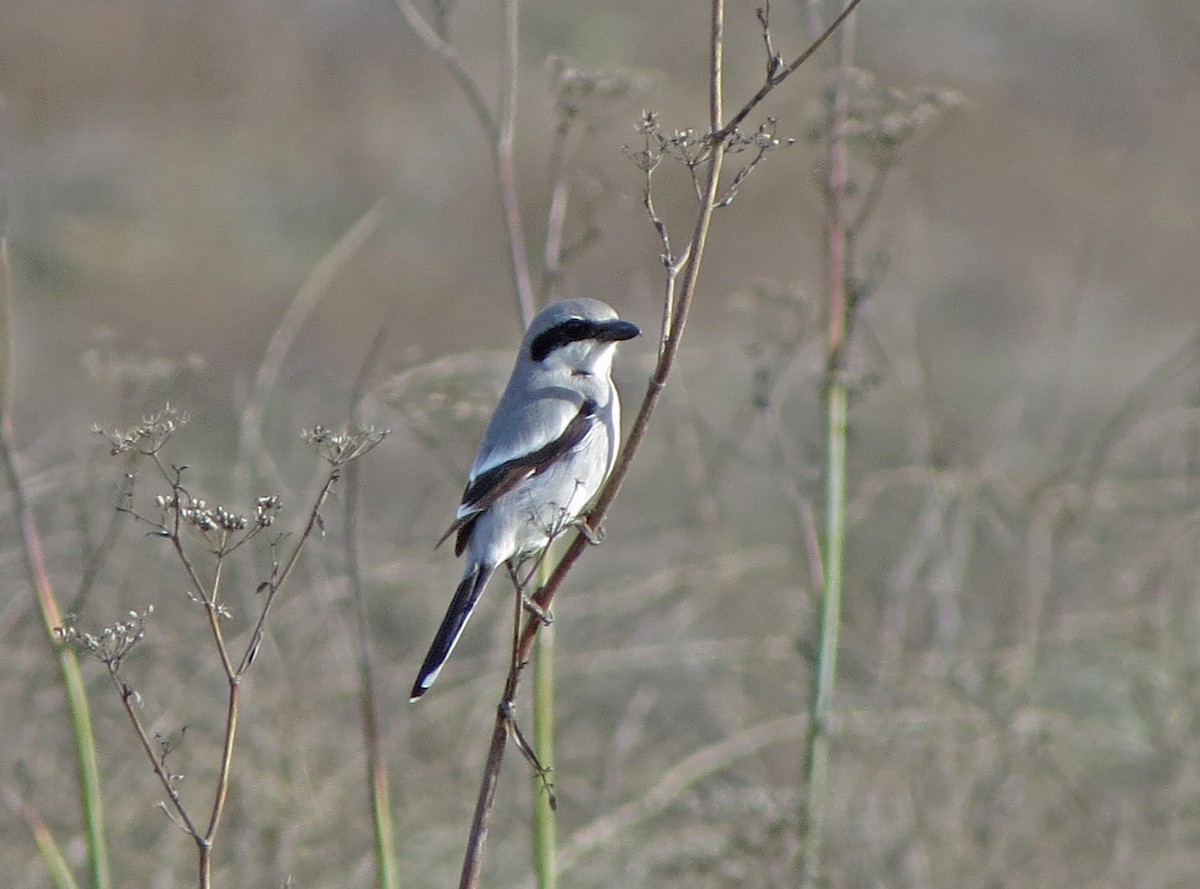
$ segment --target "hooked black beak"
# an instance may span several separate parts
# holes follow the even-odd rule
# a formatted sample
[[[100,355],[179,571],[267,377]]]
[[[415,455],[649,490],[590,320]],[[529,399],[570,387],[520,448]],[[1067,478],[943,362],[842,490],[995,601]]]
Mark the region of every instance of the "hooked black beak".
[[[628,340],[640,335],[640,328],[631,322],[618,319],[616,320],[601,322],[595,339],[612,342]]]

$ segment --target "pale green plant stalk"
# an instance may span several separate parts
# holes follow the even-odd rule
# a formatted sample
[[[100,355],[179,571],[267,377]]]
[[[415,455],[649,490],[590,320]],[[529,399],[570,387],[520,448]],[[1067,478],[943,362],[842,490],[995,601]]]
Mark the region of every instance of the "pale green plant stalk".
[[[821,874],[821,845],[829,791],[829,718],[838,666],[838,650],[841,621],[842,570],[846,543],[846,432],[851,393],[845,377],[846,338],[850,322],[851,302],[847,290],[847,276],[850,265],[846,227],[846,194],[848,154],[846,142],[846,91],[840,74],[852,64],[855,19],[848,19],[839,36],[839,52],[835,67],[832,123],[829,134],[829,169],[826,204],[826,254],[828,333],[826,360],[826,488],[824,492],[824,534],[821,606],[815,661],[812,665],[812,696],[809,705],[809,729],[804,748],[804,790],[800,820],[799,884],[804,889],[815,889]]]
[[[823,551],[824,580],[808,731],[806,735],[804,772],[807,793],[803,796],[801,824],[800,885],[810,889],[818,884],[821,842],[828,794],[828,767],[830,744],[828,720],[834,691],[839,643],[845,534],[847,427],[849,396],[847,384],[835,380],[827,388],[827,438],[825,502],[825,537]]]
[[[358,509],[358,463],[351,463],[346,469],[345,516],[345,534],[344,538],[347,575],[355,606],[355,636],[357,644],[361,713],[365,751],[368,792],[375,846],[377,884],[380,889],[400,889],[399,865],[395,845],[390,794],[390,782],[384,751],[370,632],[370,620],[360,567],[357,527]],[[364,383],[383,343],[386,328],[382,328],[376,337],[362,366],[352,396],[352,408],[349,426],[353,428],[360,424],[359,409]]]
[[[554,695],[554,651],[555,629],[552,623],[543,626],[536,639],[534,657],[533,694],[534,700],[534,752],[542,770],[542,775],[535,775],[534,790],[533,844],[534,865],[539,889],[556,889],[558,884],[556,807],[553,794],[555,700]],[[537,582],[539,588],[549,580],[551,559],[542,559],[538,565]]]
[[[608,511],[643,437],[674,363],[688,316],[714,210],[731,202],[742,179],[757,160],[738,173],[724,198],[721,194],[723,160],[731,145],[753,144],[738,127],[766,96],[800,68],[843,22],[860,0],[851,0],[823,34],[790,63],[774,57],[763,86],[726,122],[723,104],[724,0],[710,0],[708,123],[700,138],[705,150],[703,162],[698,154],[689,159],[699,204],[687,245],[679,253],[671,250],[664,223],[658,218],[650,195],[649,176],[663,154],[648,160],[645,205],[662,242],[665,271],[663,320],[657,361],[630,432],[611,475],[587,517],[593,533],[580,533],[570,542],[548,578],[534,591],[533,602],[547,611],[555,593]],[[534,614],[518,629],[510,671],[496,714],[491,741],[460,876],[460,889],[478,887],[484,847],[489,830],[500,770],[508,737],[515,731],[512,710],[521,673],[537,638],[535,708],[539,711],[534,756],[543,770],[538,776],[543,786],[535,802],[535,845],[540,886],[555,886],[556,874],[550,862],[555,841],[552,794],[546,771],[553,763],[552,641],[540,615]],[[498,113],[493,115],[480,87],[446,39],[446,35],[430,25],[410,0],[393,0],[413,30],[454,76],[491,143],[501,187],[519,308],[527,326],[532,310],[521,227],[512,207],[516,184],[510,157],[512,129],[515,118],[517,1],[505,0],[506,62]],[[550,210],[551,227],[561,224],[563,202],[556,191]],[[547,261],[547,271],[556,266],[558,256]],[[643,125],[653,126],[654,115],[647,115]],[[771,134],[760,127],[760,134],[770,142]],[[559,243],[551,233],[546,245]]]
[[[396,5],[414,32],[442,62],[460,85],[492,149],[508,243],[517,312],[522,328],[528,326],[537,310],[525,242],[525,232],[519,211],[518,192],[513,154],[516,130],[519,77],[519,0],[504,0],[504,64],[496,110],[492,112],[480,86],[445,37],[429,24],[410,0],[395,0]],[[534,754],[545,771],[535,775],[532,845],[535,868],[540,889],[553,889],[557,884],[557,834],[552,787],[548,771],[553,768],[554,652],[552,627],[547,625],[539,638],[534,656],[535,677]],[[547,257],[542,290],[547,290],[547,275],[560,258],[550,247],[561,243],[563,213],[555,211],[565,199],[561,169],[555,168],[555,194],[547,220]],[[549,558],[542,558],[536,573],[539,587],[549,577]]]
[[[78,885],[65,859],[52,834],[43,822],[35,826],[33,832],[36,845],[43,860],[47,865],[55,889],[78,889]]]
[[[26,572],[47,636],[59,665],[71,721],[90,876],[91,889],[111,889],[112,883],[97,755],[92,720],[75,651],[57,643],[54,629],[62,624],[61,611],[45,568],[40,538],[31,506],[27,499],[17,451],[13,421],[12,330],[12,283],[7,238],[0,235],[0,348],[4,351],[0,364],[0,453],[18,524]],[[58,848],[47,830],[45,835],[34,837],[49,869],[57,876],[66,863],[47,852]]]
[[[40,854],[50,873],[52,884],[56,889],[79,889],[63,853],[54,836],[36,811],[10,788],[6,788],[4,794],[10,807],[20,813],[28,827]]]
[[[352,463],[347,469],[345,508],[347,569],[355,603],[356,631],[360,689],[360,702],[366,758],[369,803],[374,834],[377,882],[379,889],[400,889],[399,866],[395,848],[390,793],[390,782],[383,750],[369,629],[370,623],[358,565],[356,542],[357,506],[357,467]]]
[[[844,371],[850,304],[847,284],[849,258],[845,206],[849,159],[845,128],[847,98],[840,74],[851,66],[855,19],[849,19],[840,34],[832,107],[825,221],[828,326],[826,380],[826,442],[823,574],[817,648],[813,669],[809,722],[804,753],[804,790],[799,821],[799,883],[802,889],[815,889],[820,879],[820,858],[828,793],[828,768],[830,753],[829,717],[835,686],[843,589],[842,584],[845,537],[847,425],[850,392]]]

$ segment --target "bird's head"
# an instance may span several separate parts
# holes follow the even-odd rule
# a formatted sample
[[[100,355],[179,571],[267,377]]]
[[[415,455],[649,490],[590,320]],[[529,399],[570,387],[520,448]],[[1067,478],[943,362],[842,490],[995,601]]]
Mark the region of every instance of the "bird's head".
[[[541,312],[530,325],[522,347],[530,361],[547,369],[564,369],[576,374],[607,375],[610,371],[616,343],[638,336],[641,330],[633,323],[620,319],[615,310],[605,303],[595,299],[572,299],[554,303]]]

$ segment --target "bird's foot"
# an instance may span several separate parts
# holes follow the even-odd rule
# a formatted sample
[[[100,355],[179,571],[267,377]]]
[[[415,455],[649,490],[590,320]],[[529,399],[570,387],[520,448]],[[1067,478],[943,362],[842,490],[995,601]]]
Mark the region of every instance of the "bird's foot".
[[[538,619],[544,626],[548,626],[552,624],[554,620],[553,615],[548,609],[544,608],[522,590],[521,595],[522,603],[524,608]]]
[[[529,763],[548,798],[551,809],[557,812],[557,799],[553,779],[553,769],[543,765],[521,730],[516,718],[514,709],[511,702],[506,702],[501,705],[503,710],[506,723],[518,749]]]
[[[571,523],[581,533],[590,545],[598,545],[602,543],[606,536],[606,532],[602,525],[594,528],[589,522],[589,517],[580,516],[574,519]]]

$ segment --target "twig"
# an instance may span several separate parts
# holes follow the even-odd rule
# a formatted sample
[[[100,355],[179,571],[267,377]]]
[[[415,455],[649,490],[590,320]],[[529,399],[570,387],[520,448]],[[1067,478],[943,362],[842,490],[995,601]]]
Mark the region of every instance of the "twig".
[[[564,113],[552,137],[549,168],[552,186],[549,207],[547,211],[545,241],[543,251],[543,268],[540,295],[540,304],[544,305],[549,302],[550,294],[560,275],[564,252],[562,242],[566,219],[569,190],[566,173],[567,145],[571,128],[571,116]]]
[[[141,517],[129,503],[117,507],[152,526],[154,536],[168,539],[190,585],[188,596],[203,607],[227,683],[226,708],[215,785],[204,823],[185,807],[175,788],[176,777],[167,770],[165,746],[158,753],[139,716],[140,696],[118,676],[121,655],[103,657],[135,732],[171,802],[162,806],[171,820],[191,837],[198,851],[198,889],[211,889],[214,846],[229,797],[234,755],[240,723],[242,682],[255,657],[273,601],[289,579],[315,529],[322,527],[321,508],[344,469],[383,440],[387,433],[365,430],[336,434],[319,426],[303,434],[329,466],[324,485],[316,496],[301,531],[283,562],[274,551],[282,537],[271,542],[273,553],[271,576],[259,589],[266,591],[243,654],[234,661],[221,622],[230,615],[221,598],[228,557],[273,524],[280,500],[274,495],[256,498],[254,518],[232,514],[221,506],[207,507],[204,501],[193,496],[183,484],[184,468],[165,463],[160,452],[179,423],[177,413],[168,408],[133,431],[108,433],[116,453],[125,453],[148,459],[170,487],[170,495],[156,498],[163,515],[157,520]],[[212,578],[206,583],[201,576],[193,549],[213,559]],[[192,545],[191,533],[199,534],[199,548]],[[74,630],[61,632],[69,640]]]
[[[417,37],[442,63],[458,84],[477,119],[492,145],[499,140],[500,126],[489,108],[481,89],[453,48],[426,20],[410,0],[394,0],[395,5]]]
[[[645,436],[649,421],[669,375],[679,348],[690,305],[696,290],[699,269],[719,189],[726,137],[714,138],[703,196],[697,215],[681,277],[681,291],[669,317],[670,327],[629,437],[619,456],[614,470],[595,503],[588,521],[593,537],[617,494],[633,458]],[[526,621],[519,638],[496,717],[460,879],[460,889],[477,887],[507,736],[507,717],[512,708],[524,664],[528,661],[534,638],[543,623],[535,615]],[[724,0],[711,0],[709,125],[712,132],[717,132],[722,115],[722,58],[724,35]],[[589,535],[580,531],[572,540],[548,581],[534,596],[534,602],[544,610],[548,610],[556,591],[585,548]]]
[[[337,274],[358,251],[376,230],[389,211],[394,196],[385,193],[346,231],[313,268],[308,277],[292,298],[264,351],[242,414],[234,484],[234,490],[247,490],[250,486],[250,462],[257,454],[261,460],[266,452],[262,437],[262,424],[268,400],[275,388],[284,362],[305,323]]]
[[[534,297],[524,239],[524,231],[521,221],[513,153],[515,136],[519,69],[519,0],[504,0],[505,30],[505,49],[498,136],[494,148],[495,163],[508,238],[518,310],[523,330],[531,323],[535,314]]]
[[[697,750],[671,768],[640,798],[625,804],[577,831],[559,852],[559,868],[565,871],[584,854],[606,843],[623,830],[631,829],[678,800],[683,791],[697,782],[772,744],[795,740],[803,736],[806,726],[806,717],[792,715],[754,726],[715,744]]]
[[[396,6],[416,35],[445,66],[462,90],[487,138],[495,166],[508,241],[517,306],[524,326],[528,326],[535,313],[533,291],[520,216],[513,154],[518,76],[519,5],[517,0],[505,0],[505,55],[498,115],[491,112],[479,86],[455,51],[430,25],[410,0],[393,0]]]
[[[718,130],[714,127],[714,138],[723,141],[735,130],[764,98],[798,69],[833,35],[859,4],[862,0],[850,0],[841,12],[816,40],[788,65],[779,69],[775,75],[769,77],[758,91],[725,125]]]
[[[345,483],[344,550],[348,582],[355,607],[355,639],[360,689],[360,703],[370,807],[375,841],[376,867],[379,889],[399,889],[400,884],[391,812],[390,785],[383,749],[383,734],[376,691],[370,616],[362,579],[358,549],[358,467],[355,461],[347,467]],[[384,323],[368,350],[351,394],[350,428],[355,428],[360,422],[360,408],[365,382],[381,351],[387,327]]]
[[[39,852],[50,873],[51,879],[55,889],[79,889],[60,846],[52,833],[36,810],[10,785],[4,785],[2,792],[9,807],[19,812],[33,837]]]
[[[156,748],[137,711],[139,699],[135,692],[120,679],[114,665],[109,665],[109,673],[118,690],[124,708],[142,747],[171,804],[173,820],[197,843],[201,845],[204,836],[192,820],[165,765],[164,758]]]
[[[44,630],[58,660],[73,730],[81,805],[88,850],[88,861],[93,889],[108,889],[112,886],[97,754],[93,726],[76,655],[70,648],[57,644],[54,630],[62,624],[62,615],[46,569],[40,537],[31,505],[28,500],[16,444],[14,420],[13,334],[12,321],[13,288],[7,237],[0,235],[0,395],[0,456],[20,533],[21,548],[26,574],[42,619]]]
[[[287,580],[298,561],[305,544],[321,520],[320,510],[340,477],[342,467],[334,464],[319,492],[315,502],[309,513],[305,526],[282,569],[269,582],[264,601],[252,633],[237,670],[238,675],[243,674],[253,660],[262,641],[265,623],[275,598]]]

